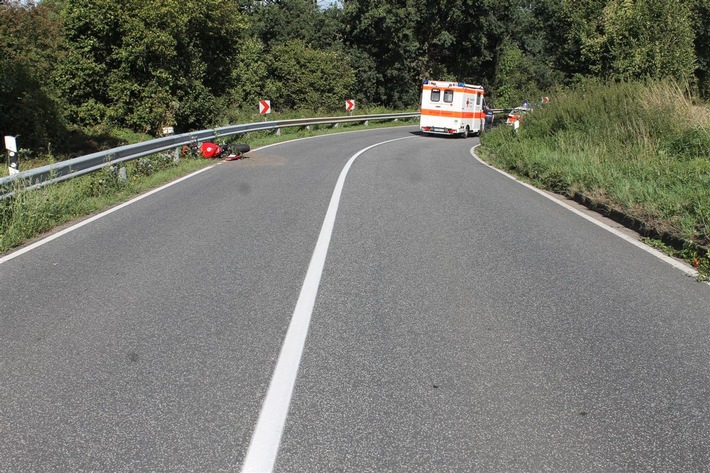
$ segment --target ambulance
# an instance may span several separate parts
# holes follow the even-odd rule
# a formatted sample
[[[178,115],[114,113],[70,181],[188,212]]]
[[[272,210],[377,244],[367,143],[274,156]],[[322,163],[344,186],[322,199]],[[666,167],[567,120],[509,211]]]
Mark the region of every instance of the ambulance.
[[[471,85],[460,82],[437,81],[423,80],[420,116],[420,131],[430,134],[455,135],[465,138],[472,134],[479,134],[485,130],[484,91],[483,86]]]

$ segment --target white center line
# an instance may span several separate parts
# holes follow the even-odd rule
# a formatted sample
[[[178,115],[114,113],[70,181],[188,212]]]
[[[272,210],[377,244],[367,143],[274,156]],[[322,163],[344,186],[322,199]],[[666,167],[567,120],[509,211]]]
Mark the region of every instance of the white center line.
[[[343,169],[336,184],[308,269],[273,375],[242,467],[242,472],[272,472],[276,460],[307,335],[325,261],[346,176],[353,162],[361,155],[374,147],[413,137],[405,137],[377,143],[361,150],[351,157]]]

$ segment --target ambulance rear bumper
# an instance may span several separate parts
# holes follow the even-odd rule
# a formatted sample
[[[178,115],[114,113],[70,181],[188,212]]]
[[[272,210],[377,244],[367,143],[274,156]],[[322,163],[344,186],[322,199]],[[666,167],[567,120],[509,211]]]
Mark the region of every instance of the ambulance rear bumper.
[[[450,135],[464,132],[463,126],[461,129],[457,129],[441,127],[421,126],[419,129],[425,133],[439,134]]]

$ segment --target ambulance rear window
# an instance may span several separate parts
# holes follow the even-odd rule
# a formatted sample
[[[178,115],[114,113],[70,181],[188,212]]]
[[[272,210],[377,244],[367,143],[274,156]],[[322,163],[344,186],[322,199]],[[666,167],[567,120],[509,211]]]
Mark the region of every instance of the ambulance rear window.
[[[431,92],[430,98],[431,102],[439,102],[441,93],[440,89],[432,89]]]
[[[453,98],[454,92],[453,90],[448,89],[444,91],[444,102],[448,103],[452,103],[453,102]]]

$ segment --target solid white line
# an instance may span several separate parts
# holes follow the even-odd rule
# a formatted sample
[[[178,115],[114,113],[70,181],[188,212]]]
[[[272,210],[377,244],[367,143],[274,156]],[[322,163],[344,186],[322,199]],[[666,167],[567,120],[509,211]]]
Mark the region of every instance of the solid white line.
[[[275,463],[305,343],[325,261],[346,176],[355,159],[372,148],[412,137],[405,137],[377,143],[361,150],[351,157],[343,169],[336,184],[307,272],[298,300],[296,304],[274,372],[242,467],[242,472],[272,472]]]
[[[619,237],[648,253],[663,261],[690,276],[697,278],[698,272],[691,267],[682,263],[622,232],[576,209],[568,204],[529,184],[521,181],[514,176],[492,166],[480,159],[473,150],[481,144],[471,147],[471,154],[482,164],[494,170],[528,188],[594,224]]]
[[[53,240],[95,221],[125,207],[163,190],[169,187],[203,172],[221,163],[218,163],[204,168],[148,192],[140,195],[130,200],[98,214],[60,231],[7,255],[0,257],[0,265],[43,245]]]
[[[178,179],[110,209],[53,234],[25,247],[19,249],[0,258],[0,265],[43,245],[51,241],[99,219],[105,216],[165,189],[173,185],[197,175],[222,163],[222,161],[209,166]],[[328,134],[302,138],[275,143],[257,148],[250,151],[257,151],[274,146],[283,145],[296,141],[323,137],[324,136],[333,136]],[[340,134],[374,131],[379,129],[373,129],[371,130],[361,130],[345,132],[340,132]]]

